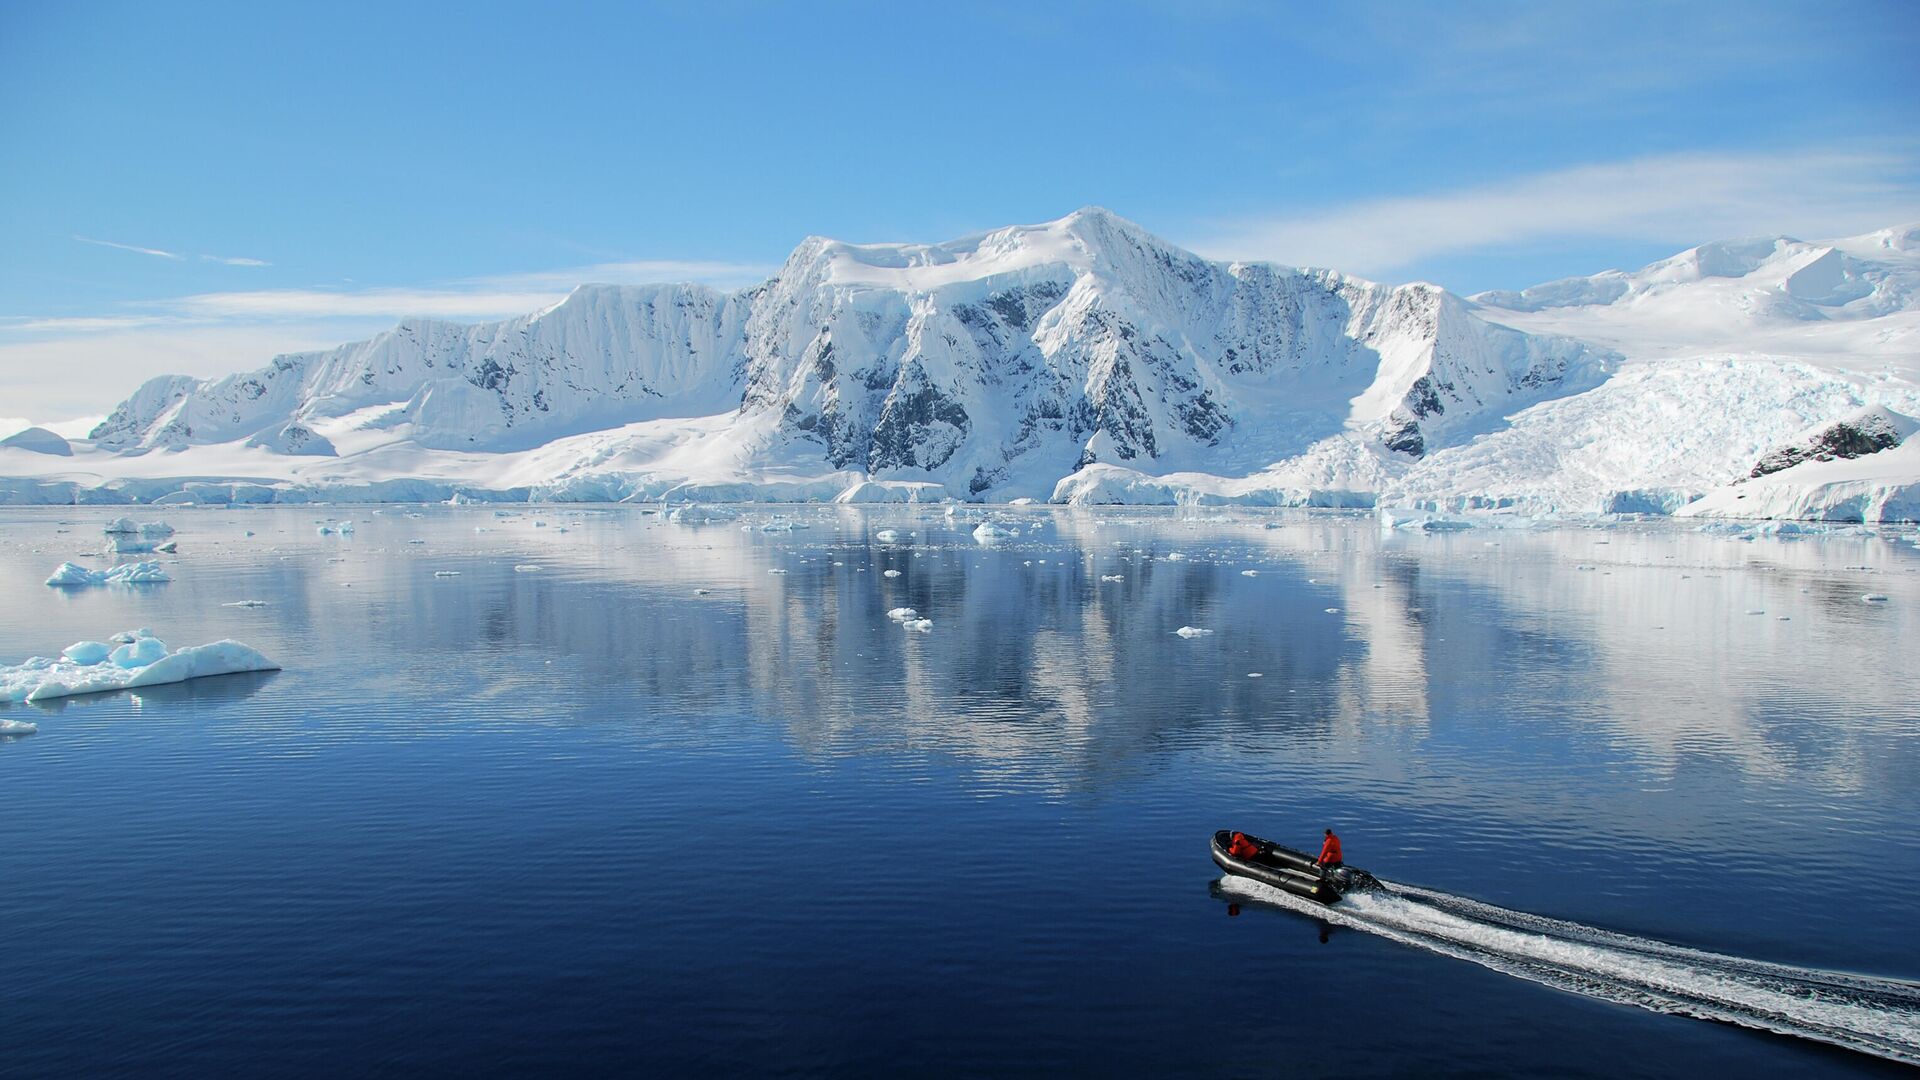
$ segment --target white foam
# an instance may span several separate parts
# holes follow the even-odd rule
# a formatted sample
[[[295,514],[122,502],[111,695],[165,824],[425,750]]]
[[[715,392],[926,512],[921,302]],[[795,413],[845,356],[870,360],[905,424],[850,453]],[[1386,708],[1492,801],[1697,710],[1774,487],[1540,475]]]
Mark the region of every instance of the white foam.
[[[1783,965],[1713,953],[1500,908],[1442,893],[1387,882],[1384,890],[1351,893],[1338,904],[1327,906],[1230,874],[1221,879],[1222,890],[1286,908],[1553,987],[1657,1011],[1720,1021],[1824,1042],[1910,1064],[1920,1064],[1920,983]]]

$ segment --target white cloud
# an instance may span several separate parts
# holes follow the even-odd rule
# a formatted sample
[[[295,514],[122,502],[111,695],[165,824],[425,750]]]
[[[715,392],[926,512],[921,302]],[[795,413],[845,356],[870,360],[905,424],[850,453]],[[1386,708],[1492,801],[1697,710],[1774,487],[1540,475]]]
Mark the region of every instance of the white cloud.
[[[185,256],[174,252],[75,235],[73,239],[80,242],[100,246],[172,260],[183,260]]]
[[[240,267],[263,267],[272,266],[270,262],[258,259],[245,257],[227,257],[202,254],[200,258],[204,261],[218,262],[224,265]]]
[[[633,260],[546,271],[468,279],[426,287],[354,287],[226,291],[123,304],[118,312],[85,315],[0,317],[0,384],[6,387],[6,410],[38,416],[71,416],[108,410],[148,377],[171,373],[208,377],[259,367],[277,354],[321,349],[369,337],[406,316],[478,321],[529,314],[559,302],[577,284],[636,284],[692,280],[723,287],[748,284],[770,275],[771,267],[714,261]]]
[[[394,318],[418,316],[458,319],[487,319],[529,313],[564,299],[565,291],[493,290],[386,289],[333,290],[313,289],[239,291],[198,294],[152,304],[189,316],[209,320],[384,316]]]
[[[1380,277],[1430,257],[1578,238],[1601,238],[1671,244],[1676,250],[1711,240],[1781,232],[1813,239],[1855,234],[1920,217],[1920,161],[1909,151],[1822,148],[1788,152],[1665,155],[1561,169],[1450,192],[1373,199],[1313,212],[1221,223],[1195,249],[1211,256],[1330,267]]]
[[[20,340],[0,339],[0,378],[6,411],[37,419],[80,416],[107,412],[145,380],[161,374],[176,373],[204,378],[259,367],[278,354],[324,348],[371,335],[390,322],[382,319],[228,326],[209,325],[148,327]]]

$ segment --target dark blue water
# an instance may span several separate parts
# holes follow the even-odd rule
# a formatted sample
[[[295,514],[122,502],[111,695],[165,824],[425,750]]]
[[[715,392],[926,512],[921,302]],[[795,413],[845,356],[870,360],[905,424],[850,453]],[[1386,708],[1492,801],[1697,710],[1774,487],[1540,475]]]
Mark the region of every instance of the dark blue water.
[[[546,1072],[1016,1075],[1489,1074],[1879,1074],[1899,1066],[1818,1042],[1621,1003],[1638,969],[1585,959],[1546,923],[1521,925],[1517,944],[1467,901],[1652,941],[1788,967],[1786,994],[1832,1001],[1863,1039],[1912,1021],[1896,996],[1792,984],[1801,968],[1919,978],[1920,550],[1886,538],[1736,541],[1670,526],[1383,537],[1368,518],[1184,522],[1165,514],[1028,514],[1029,536],[989,549],[934,511],[792,510],[811,527],[789,533],[672,526],[633,510],[173,510],[181,547],[167,586],[59,591],[38,584],[60,562],[99,545],[103,510],[0,514],[0,663],[142,625],[177,647],[231,636],[261,648],[285,671],[1,710],[40,733],[0,741],[0,1075]],[[1353,862],[1441,899],[1329,923],[1219,882],[1205,843],[1223,825],[1308,845],[1330,824]],[[1745,977],[1714,959],[1680,974],[1674,994]],[[934,621],[922,634],[887,618],[903,605]],[[353,519],[351,537],[317,535],[317,520]]]

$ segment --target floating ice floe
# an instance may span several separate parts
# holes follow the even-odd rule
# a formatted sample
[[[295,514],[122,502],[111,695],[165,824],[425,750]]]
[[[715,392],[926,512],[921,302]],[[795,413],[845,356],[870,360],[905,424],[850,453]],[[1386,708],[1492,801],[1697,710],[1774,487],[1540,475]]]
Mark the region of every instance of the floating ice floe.
[[[900,541],[902,535],[899,531],[892,529],[881,529],[874,534],[874,540],[884,543],[896,543]]]
[[[1173,632],[1182,638],[1189,639],[1212,635],[1215,631],[1189,626],[1183,626]]]
[[[676,508],[668,513],[667,520],[672,523],[691,526],[735,521],[739,516],[738,512],[725,507],[696,504],[687,504]]]
[[[931,619],[920,619],[904,620],[900,623],[904,629],[923,633],[930,632],[933,625]]]
[[[1862,601],[1869,603],[1884,603],[1889,601],[1889,597],[1881,594],[1870,594],[1862,595]]]
[[[514,567],[515,572],[522,573],[542,572],[543,567],[537,564],[516,564]]]
[[[1120,582],[1124,580],[1124,575],[1118,574],[1113,574],[1109,575],[1100,575],[1100,581],[1105,582]]]
[[[914,619],[918,616],[917,610],[911,607],[898,607],[888,611],[888,617],[895,621],[904,621]]]
[[[263,600],[255,599],[244,599],[221,604],[225,607],[246,608],[255,608],[267,606],[268,602]]]
[[[0,738],[28,735],[36,733],[38,729],[36,725],[29,722],[0,718]]]
[[[901,576],[902,572],[896,569],[888,569],[883,572],[883,576],[889,578],[896,578]]]
[[[1253,577],[1258,577],[1260,573],[1257,569],[1248,569],[1240,572],[1241,576],[1252,578]]]
[[[1475,522],[1463,519],[1442,517],[1428,512],[1380,507],[1375,511],[1381,530],[1415,531],[1428,533],[1466,531],[1477,527]]]
[[[454,570],[437,570],[433,575],[438,578],[447,578],[460,576],[461,572]]]
[[[354,534],[354,524],[350,521],[321,523],[317,528],[317,533],[323,536],[330,535],[346,536]]]
[[[990,544],[1017,538],[1020,534],[1017,530],[995,522],[987,521],[979,524],[973,531],[972,535],[975,540],[982,544]]]
[[[0,702],[35,702],[61,697],[181,682],[196,678],[242,672],[279,670],[279,666],[251,647],[237,641],[225,640],[170,652],[148,629],[113,635],[121,644],[102,655],[106,642],[81,642],[69,647],[61,658],[33,657],[18,665],[0,666]]]
[[[112,584],[149,584],[169,582],[171,578],[157,561],[143,561],[99,569],[92,569],[69,562],[61,564],[46,581],[46,585],[53,587],[79,587]]]

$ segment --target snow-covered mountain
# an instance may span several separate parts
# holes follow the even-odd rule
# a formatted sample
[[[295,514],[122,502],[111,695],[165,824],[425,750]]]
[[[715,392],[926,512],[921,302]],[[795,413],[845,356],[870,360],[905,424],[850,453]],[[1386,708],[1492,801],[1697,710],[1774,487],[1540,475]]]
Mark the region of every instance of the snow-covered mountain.
[[[430,450],[522,451],[570,436],[641,422],[732,414],[724,456],[729,465],[804,467],[942,484],[967,496],[1049,493],[1056,479],[1092,462],[1254,469],[1332,434],[1349,431],[1375,453],[1413,458],[1487,427],[1516,406],[1597,383],[1609,358],[1570,339],[1517,332],[1480,321],[1459,298],[1431,286],[1383,287],[1334,273],[1208,261],[1177,249],[1104,210],[1086,209],[1059,220],[936,245],[855,245],[813,237],[802,243],[770,282],[732,295],[696,286],[582,287],[552,310],[479,327],[418,320],[334,351],[283,356],[262,369],[203,383],[167,376],[144,385],[91,434],[105,449],[174,449],[237,441],[287,454],[338,454],[340,445],[402,440]]]
[[[1329,271],[1202,260],[1101,209],[1086,209],[1059,220],[930,245],[804,241],[769,282],[731,295],[694,285],[584,286],[546,312],[482,326],[411,320],[367,342],[278,358],[263,369],[216,380],[155,378],[122,403],[77,454],[112,490],[147,497],[184,489],[212,498],[215,479],[252,477],[269,497],[411,497],[454,488],[548,498],[898,496],[1286,503],[1520,504],[1565,510],[1674,509],[1746,473],[1804,429],[1873,406],[1920,414],[1915,343],[1920,326],[1920,229],[1896,229],[1817,246],[1783,238],[1706,245],[1645,268],[1463,299],[1432,285],[1383,286]],[[0,474],[38,479],[0,486],[0,499],[75,498],[82,487],[0,448]]]

